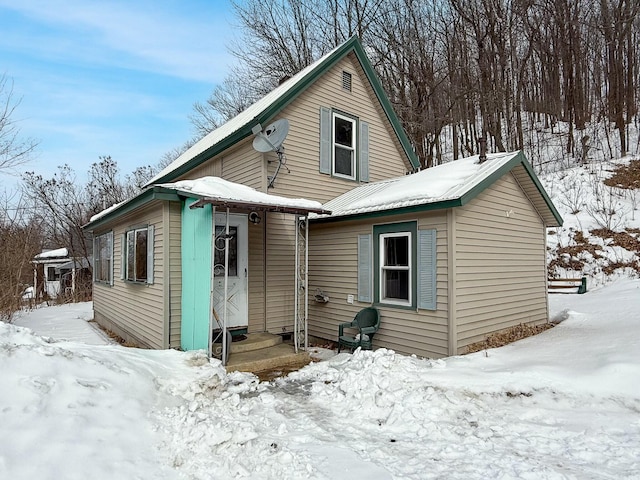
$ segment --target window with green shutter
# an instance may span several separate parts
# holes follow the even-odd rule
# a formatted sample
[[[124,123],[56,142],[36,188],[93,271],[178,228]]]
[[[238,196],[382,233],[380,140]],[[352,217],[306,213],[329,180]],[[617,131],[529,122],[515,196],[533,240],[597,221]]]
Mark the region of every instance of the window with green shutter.
[[[366,302],[400,308],[436,310],[436,239],[437,233],[435,229],[417,230],[417,222],[400,222],[373,226],[373,235],[358,235],[358,301]]]
[[[320,107],[320,142],[319,169],[320,173],[349,180],[369,182],[369,124],[352,115],[325,107]]]

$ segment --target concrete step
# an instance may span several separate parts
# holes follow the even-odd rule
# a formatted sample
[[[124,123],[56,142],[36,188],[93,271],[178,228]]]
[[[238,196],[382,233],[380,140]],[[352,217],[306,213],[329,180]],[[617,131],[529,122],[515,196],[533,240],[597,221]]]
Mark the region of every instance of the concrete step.
[[[304,366],[310,362],[309,353],[301,351],[296,354],[293,346],[288,344],[280,343],[279,344],[258,350],[251,350],[238,353],[234,353],[233,348],[226,367],[226,371],[240,371],[256,373],[264,371],[277,369],[285,366],[294,365]]]
[[[268,348],[282,343],[282,337],[278,335],[274,335],[269,333],[254,333],[246,335],[246,339],[231,343],[231,347],[230,351],[231,355]]]

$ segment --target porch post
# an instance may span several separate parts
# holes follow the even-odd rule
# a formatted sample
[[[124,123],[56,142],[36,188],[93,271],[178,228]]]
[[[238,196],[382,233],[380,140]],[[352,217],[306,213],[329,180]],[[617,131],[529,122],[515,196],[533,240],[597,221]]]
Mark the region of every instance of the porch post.
[[[222,343],[222,362],[223,366],[226,366],[228,352],[227,351],[227,309],[228,285],[229,254],[229,209],[227,206],[226,212],[225,243],[225,252],[224,285],[223,314]]]
[[[309,248],[308,242],[309,236],[308,232],[309,230],[308,214],[304,217],[305,233],[305,241],[304,245],[305,255],[304,282],[304,296],[305,294],[304,305],[305,310],[304,317],[304,333],[305,331],[304,345],[305,351],[308,350],[308,309],[309,305],[308,294],[308,266],[309,260],[308,256]]]
[[[294,346],[297,354],[303,340],[304,342],[304,349],[308,349],[308,223],[307,216],[295,215],[295,265],[294,306]],[[304,329],[304,340],[302,338]]]
[[[215,280],[214,276],[215,268],[215,260],[216,224],[215,220],[216,216],[216,208],[214,204],[212,204],[212,241],[210,246],[211,250],[210,269],[210,286],[211,284],[210,293],[209,316],[208,343],[208,357],[212,359],[213,351],[213,328],[214,316],[213,312],[214,304],[214,291]]]
[[[298,353],[299,343],[299,325],[298,321],[299,317],[299,291],[300,287],[299,268],[299,216],[295,214],[295,255],[294,278],[294,345],[295,353]]]

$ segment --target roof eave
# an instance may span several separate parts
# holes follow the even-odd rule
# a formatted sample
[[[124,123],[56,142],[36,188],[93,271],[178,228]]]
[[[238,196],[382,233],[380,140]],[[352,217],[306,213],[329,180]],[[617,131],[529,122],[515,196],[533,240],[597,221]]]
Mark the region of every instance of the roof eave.
[[[455,199],[449,199],[437,202],[426,203],[422,204],[374,211],[344,215],[333,216],[313,218],[309,219],[311,223],[330,223],[347,221],[351,221],[400,215],[414,213],[419,213],[445,209],[449,208],[458,207],[462,205],[460,197]]]
[[[231,199],[208,197],[201,197],[195,202],[188,208],[200,208],[205,205],[210,204],[216,207],[222,207],[243,210],[253,210],[284,213],[307,216],[309,213],[324,214],[330,214],[331,212],[323,208],[312,208],[298,207],[283,205],[244,201],[236,199]]]
[[[82,226],[83,230],[92,231],[105,225],[125,214],[135,210],[152,201],[156,200],[179,201],[180,199],[174,190],[168,189],[163,187],[155,186],[147,189],[136,196],[130,199],[108,213]]]

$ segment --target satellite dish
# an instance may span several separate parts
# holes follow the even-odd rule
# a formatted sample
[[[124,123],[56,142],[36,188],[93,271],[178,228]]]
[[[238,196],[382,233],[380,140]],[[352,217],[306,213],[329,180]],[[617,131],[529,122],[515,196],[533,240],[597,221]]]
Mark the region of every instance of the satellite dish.
[[[279,119],[265,128],[264,130],[256,132],[257,128],[255,126],[253,130],[256,135],[253,142],[253,148],[259,152],[266,153],[264,152],[274,151],[278,152],[288,133],[289,129],[289,123],[287,119]]]

